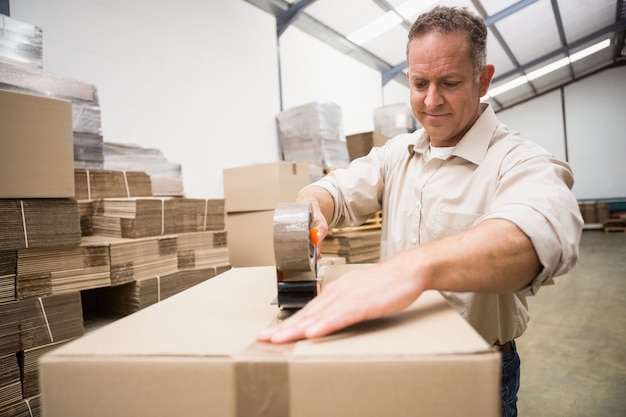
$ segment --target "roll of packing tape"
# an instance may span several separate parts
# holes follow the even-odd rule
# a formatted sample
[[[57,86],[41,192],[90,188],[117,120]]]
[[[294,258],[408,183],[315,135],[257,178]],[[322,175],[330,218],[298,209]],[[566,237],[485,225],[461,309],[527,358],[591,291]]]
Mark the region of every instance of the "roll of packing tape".
[[[283,271],[306,272],[311,271],[316,273],[317,265],[317,246],[311,243],[311,232],[313,224],[313,215],[311,203],[305,202],[290,202],[288,203],[278,203],[275,209],[273,220],[274,247],[276,266],[279,271]]]

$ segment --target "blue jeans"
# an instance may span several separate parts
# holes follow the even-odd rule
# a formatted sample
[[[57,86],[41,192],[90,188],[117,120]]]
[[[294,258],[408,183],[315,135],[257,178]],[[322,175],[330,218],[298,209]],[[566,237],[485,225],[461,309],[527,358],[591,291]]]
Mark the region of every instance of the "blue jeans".
[[[515,341],[512,341],[512,350],[502,356],[502,384],[501,388],[502,406],[502,417],[517,417],[517,394],[520,384],[520,359],[516,348]]]

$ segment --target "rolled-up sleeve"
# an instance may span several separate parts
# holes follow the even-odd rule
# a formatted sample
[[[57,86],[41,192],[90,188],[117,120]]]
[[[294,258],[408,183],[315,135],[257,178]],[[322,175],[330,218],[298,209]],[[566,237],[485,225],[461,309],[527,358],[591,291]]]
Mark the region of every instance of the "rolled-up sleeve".
[[[503,173],[493,204],[498,208],[482,217],[480,221],[492,218],[504,218],[516,224],[530,239],[542,266],[542,270],[529,285],[517,291],[518,295],[535,295],[541,286],[554,283],[553,277],[565,274],[576,264],[579,254],[579,245],[582,232],[583,221],[576,198],[571,191],[574,179],[569,165],[551,156],[541,155],[526,159],[521,162],[517,161],[515,166]]]

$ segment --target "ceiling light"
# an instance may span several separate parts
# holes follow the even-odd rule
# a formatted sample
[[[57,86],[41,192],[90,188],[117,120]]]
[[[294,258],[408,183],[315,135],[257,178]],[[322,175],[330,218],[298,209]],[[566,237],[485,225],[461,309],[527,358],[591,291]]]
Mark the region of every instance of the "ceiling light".
[[[395,12],[387,12],[387,13],[349,35],[346,37],[351,41],[358,45],[361,45],[389,30],[403,21]]]
[[[540,68],[527,74],[526,78],[530,81],[534,80],[540,77],[570,64],[570,58],[566,57]]]
[[[423,1],[409,0],[395,8],[395,11],[391,10],[365,26],[364,26],[347,36],[348,39],[358,45],[362,45],[386,32],[402,22],[399,14],[405,19],[410,19],[422,11],[434,5],[437,1],[430,1],[425,4]]]
[[[578,52],[574,54],[570,55],[571,62],[575,62],[584,58],[590,55],[608,47],[611,43],[610,39],[606,39],[598,43]]]
[[[609,46],[610,44],[610,38],[602,41],[576,53],[540,68],[525,75],[489,90],[487,95],[483,97],[483,100],[496,96],[531,81],[572,63],[580,60]]]

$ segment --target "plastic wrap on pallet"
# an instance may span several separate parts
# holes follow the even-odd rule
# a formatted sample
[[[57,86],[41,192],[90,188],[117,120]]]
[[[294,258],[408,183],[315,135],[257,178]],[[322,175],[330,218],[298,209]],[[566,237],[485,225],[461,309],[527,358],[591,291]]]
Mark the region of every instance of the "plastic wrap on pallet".
[[[102,135],[90,133],[76,132],[76,130],[73,134],[74,164],[74,168],[95,169],[104,169],[104,160],[103,139]]]
[[[182,176],[182,167],[180,163],[175,163],[168,161],[160,150],[152,148],[145,148],[132,144],[124,144],[108,142],[103,142],[104,164],[104,169],[134,171],[143,171],[149,175],[152,183],[153,196],[180,196],[184,195]]]
[[[382,134],[386,137],[391,138],[402,133],[412,132],[416,130],[417,123],[408,105],[404,103],[397,104],[387,105],[376,108],[374,112],[375,131]]]
[[[60,75],[51,73],[38,68],[34,68],[8,62],[0,61],[0,87],[6,89],[30,93],[50,96],[55,98],[68,99],[73,102],[77,101],[88,102],[94,104],[98,104],[97,92],[94,85]]]
[[[97,135],[101,135],[101,110],[99,106],[87,103],[73,102],[72,105],[72,123],[74,132],[89,133]]]
[[[326,168],[344,168],[350,163],[345,135],[344,135],[342,114],[340,106],[331,102],[313,102],[283,111],[276,116],[280,143],[283,155],[283,159],[287,161],[306,162]]]
[[[38,68],[42,68],[42,29],[36,26],[26,23],[20,21],[5,15],[0,15],[0,60],[9,61]]]

